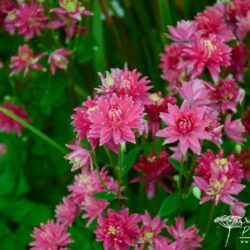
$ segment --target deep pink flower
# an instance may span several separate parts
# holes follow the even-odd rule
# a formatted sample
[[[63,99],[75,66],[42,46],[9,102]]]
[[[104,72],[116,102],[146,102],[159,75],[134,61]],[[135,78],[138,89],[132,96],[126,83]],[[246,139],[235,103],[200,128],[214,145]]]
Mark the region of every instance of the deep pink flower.
[[[241,143],[245,141],[247,140],[241,136],[243,135],[241,134],[245,133],[245,128],[241,122],[241,120],[239,119],[232,121],[232,115],[230,114],[228,114],[225,120],[224,129],[226,133],[227,136],[236,142]]]
[[[240,41],[243,41],[247,34],[248,33],[250,32],[250,11],[248,11],[248,15],[247,13],[246,17],[241,17],[238,19],[237,26],[237,30],[236,32],[238,37]]]
[[[143,250],[144,248],[145,250],[145,245],[149,244],[151,250],[151,248],[157,250],[161,249],[163,241],[165,243],[165,247],[168,246],[168,242],[169,242],[168,238],[163,236],[158,236],[165,227],[165,221],[162,221],[159,216],[157,216],[152,219],[151,220],[150,214],[146,211],[142,216],[141,214],[141,219],[142,225],[140,229],[141,233],[140,241],[142,244],[139,249]]]
[[[19,135],[21,134],[23,127],[22,125],[13,119],[6,115],[0,111],[0,130],[6,133],[8,133],[13,132]],[[2,104],[1,103],[0,107],[4,108],[10,111],[19,117],[28,122],[30,119],[27,114],[25,110],[24,106],[20,105],[14,105],[14,103],[12,102],[6,102]]]
[[[214,103],[216,107],[214,107],[219,109],[222,113],[224,113],[228,110],[230,110],[234,112],[236,112],[236,110],[237,104],[241,104],[243,100],[245,95],[243,90],[238,87],[237,84],[234,79],[230,78],[223,79],[225,80],[220,79],[217,86],[215,86],[213,90],[211,92],[211,99]]]
[[[227,71],[233,73],[234,76],[237,81],[243,81],[243,73],[244,69],[247,64],[247,48],[245,44],[242,43],[232,48],[232,53],[230,66],[227,69]]]
[[[108,209],[106,217],[99,217],[97,227],[95,231],[97,241],[104,241],[104,250],[129,250],[131,246],[135,246],[139,239],[140,231],[137,224],[140,220],[139,216],[136,214],[129,215],[129,211],[127,208],[119,211],[115,211],[111,209]]]
[[[158,156],[153,150],[148,156],[142,155],[140,157],[139,162],[135,163],[133,167],[136,170],[143,173],[145,175],[138,177],[134,178],[131,182],[134,183],[142,180],[145,181],[145,188],[147,195],[149,198],[155,195],[156,191],[157,183],[160,183],[161,185],[166,191],[171,192],[171,189],[166,185],[165,181],[172,181],[171,173],[175,172],[172,166],[168,161],[169,153],[165,151],[162,151]]]
[[[80,211],[79,207],[76,204],[69,195],[68,197],[64,197],[62,203],[56,206],[55,214],[58,222],[64,224],[65,226],[66,227],[71,226],[78,215],[79,215]]]
[[[199,164],[195,172],[201,176],[195,176],[194,179],[195,184],[205,193],[205,196],[201,199],[200,204],[210,200],[214,200],[216,205],[217,205],[220,200],[224,203],[232,205],[236,199],[231,195],[236,195],[240,193],[244,188],[244,186],[240,184],[240,182],[243,176],[242,171],[242,166],[239,161],[236,160],[234,155],[230,155],[228,158],[223,158],[224,151],[222,149],[216,157],[210,149],[206,153],[202,154],[198,160]]]
[[[0,143],[0,156],[2,156],[6,154],[7,152],[7,148],[6,144],[2,143]]]
[[[186,43],[193,42],[196,38],[196,37],[198,30],[198,23],[194,21],[179,21],[178,23],[177,21],[177,26],[176,28],[172,26],[167,26],[170,34],[166,36],[173,41],[177,43]]]
[[[23,3],[16,9],[15,14],[16,16],[14,21],[14,25],[18,30],[19,34],[22,35],[28,40],[34,37],[35,36],[41,35],[41,29],[47,28],[46,27],[46,22],[48,18],[48,17],[44,15],[44,9],[42,5],[38,5],[34,3],[29,4]]]
[[[5,17],[6,18],[8,14],[8,13],[12,11],[15,7],[16,6],[16,2],[11,0],[1,0],[0,5],[0,27],[6,28],[2,26],[4,26]]]
[[[46,71],[46,68],[45,68],[41,65],[37,63],[41,58],[45,56],[46,53],[41,53],[35,56],[34,55],[32,49],[27,45],[22,45],[24,46],[19,46],[18,51],[18,55],[16,56],[12,56],[11,58],[11,62],[10,66],[13,70],[11,71],[10,76],[12,76],[24,69],[24,75],[25,77],[28,73],[30,68],[42,71]]]
[[[73,150],[73,151],[65,156],[65,159],[68,159],[73,166],[72,165],[71,171],[74,171],[80,168],[82,169],[82,172],[86,172],[89,166],[93,169],[93,164],[91,156],[88,150],[80,146],[76,145],[67,145],[67,147]]]
[[[185,44],[185,48],[184,48],[182,53],[183,61],[180,61],[178,68],[181,69],[187,68],[187,71],[190,72],[192,78],[198,77],[200,75],[204,72],[205,68],[208,68],[210,74],[214,81],[217,81],[220,71],[220,66],[229,66],[231,58],[231,48],[225,44],[214,35],[211,35],[207,38],[202,38],[198,37],[194,43]]]
[[[66,228],[64,225],[57,223],[52,222],[54,221],[48,221],[47,224],[42,224],[41,223],[40,228],[35,228],[33,233],[32,236],[36,240],[31,243],[30,242],[31,250],[49,250],[47,249],[54,250],[64,250],[68,248],[63,248],[73,242],[71,238],[70,239],[70,234],[66,232]]]
[[[250,2],[247,0],[231,0],[229,6],[228,14],[230,18],[232,23],[236,23],[237,18],[241,17],[245,17],[247,14],[250,8]]]
[[[135,143],[135,136],[131,129],[143,129],[143,108],[140,103],[134,103],[132,97],[124,96],[118,96],[114,93],[111,95],[103,96],[99,97],[96,103],[96,109],[88,115],[91,122],[90,128],[88,136],[92,138],[96,138],[100,139],[100,145],[106,144],[111,141],[117,145],[122,143],[129,142]]]
[[[237,158],[241,163],[243,167],[244,178],[250,182],[250,148],[248,148],[246,149],[242,151],[241,151],[239,155],[237,155]]]
[[[54,75],[56,71],[56,68],[61,68],[59,69],[65,70],[67,68],[68,62],[67,58],[65,57],[71,54],[71,52],[70,50],[62,49],[58,49],[51,53],[48,59],[48,63],[50,64],[50,67],[52,75]]]
[[[169,126],[157,132],[157,136],[166,138],[166,143],[171,143],[179,141],[179,147],[182,154],[185,155],[189,147],[194,153],[201,153],[201,140],[207,139],[211,139],[211,134],[206,131],[206,128],[208,124],[208,120],[203,116],[205,115],[206,107],[201,107],[201,108],[193,106],[189,106],[187,102],[183,102],[183,103],[180,109],[177,105],[168,104],[168,113],[161,113],[160,117],[161,117],[164,122]]]
[[[241,202],[237,200],[230,206],[230,211],[233,216],[237,216],[244,217],[245,215],[245,207],[249,205],[248,204],[243,202]]]
[[[150,100],[153,102],[149,105],[145,105],[145,110],[148,116],[148,131],[150,131],[152,132],[152,136],[155,137],[156,132],[160,129],[160,118],[159,116],[160,112],[167,112],[167,104],[169,103],[174,104],[177,102],[176,98],[171,95],[167,95],[166,97],[162,97],[162,94],[159,92],[150,95]]]
[[[183,71],[182,69],[178,69],[177,67],[180,62],[183,47],[181,45],[177,44],[172,44],[170,45],[166,45],[163,53],[160,54],[160,60],[161,62],[160,67],[162,71],[162,73],[161,77],[166,81],[170,83],[170,84],[167,89],[172,89],[174,86],[180,82]]]
[[[224,14],[214,7],[208,7],[205,11],[197,14],[195,18],[196,22],[197,20],[199,30],[202,32],[202,36],[207,37],[209,37],[211,33],[212,34],[216,35],[216,37],[220,40],[227,42],[227,41],[231,41],[234,37],[233,33],[229,25],[226,24],[224,20]]]
[[[185,229],[184,220],[183,218],[179,217],[178,216],[175,220],[175,225],[167,226],[167,230],[172,237],[176,240],[173,244],[174,245],[171,244],[173,248],[172,249],[188,250],[192,250],[201,247],[201,242],[203,238],[199,236],[197,227],[194,225]]]
[[[151,82],[146,76],[142,78],[142,74],[135,69],[131,70],[127,69],[129,68],[125,64],[124,69],[115,68],[110,70],[112,71],[106,73],[106,76],[100,73],[99,75],[102,82],[102,86],[98,89],[97,89],[99,93],[106,94],[111,93],[115,93],[119,96],[127,95],[132,97],[135,102],[139,102],[144,105],[145,104],[150,104],[149,95],[149,91],[152,87],[147,85]]]

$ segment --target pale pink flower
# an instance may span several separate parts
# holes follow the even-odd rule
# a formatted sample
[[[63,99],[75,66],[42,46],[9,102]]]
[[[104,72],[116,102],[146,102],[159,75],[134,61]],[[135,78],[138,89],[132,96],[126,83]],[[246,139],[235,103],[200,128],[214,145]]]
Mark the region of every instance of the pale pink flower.
[[[154,138],[156,133],[160,128],[160,118],[159,116],[160,112],[167,112],[167,104],[169,103],[174,104],[177,102],[176,98],[171,95],[167,95],[166,97],[162,97],[162,93],[161,92],[155,93],[154,93],[150,95],[150,100],[153,102],[149,105],[145,105],[145,110],[148,116],[148,131],[151,131],[152,133],[153,138]]]
[[[23,127],[22,125],[13,119],[6,115],[0,111],[0,130],[6,133],[14,132],[15,133],[18,135],[22,135],[21,134]],[[12,102],[6,102],[2,104],[1,103],[0,107],[4,108],[10,111],[27,122],[31,120],[25,110],[24,106],[20,105],[16,105]]]
[[[238,18],[237,29],[237,31],[236,32],[239,39],[240,40],[242,41],[250,31],[250,12],[249,10],[246,16],[247,17],[242,17]]]
[[[243,124],[242,124],[240,119],[235,119],[237,120],[232,121],[232,115],[230,114],[228,114],[225,120],[224,129],[228,137],[236,142],[241,143],[247,140],[241,135],[245,133],[245,128]]]
[[[95,111],[89,113],[89,119],[91,122],[90,129],[88,135],[92,138],[96,138],[100,139],[100,146],[105,144],[109,142],[113,142],[117,145],[122,143],[129,142],[135,143],[135,136],[132,129],[136,129],[138,130],[143,129],[143,118],[144,114],[142,105],[139,103],[135,103],[132,99],[132,97],[124,96],[118,96],[114,93],[111,95],[103,96],[99,97],[96,103],[96,107]]]
[[[210,34],[214,34],[220,40],[227,42],[227,41],[231,41],[234,37],[233,33],[230,26],[225,23],[223,13],[214,7],[208,7],[205,11],[197,14],[195,18],[196,22],[197,20],[199,30],[202,32],[202,36],[207,37],[209,37]]]
[[[22,45],[24,46],[19,46],[18,51],[18,55],[16,56],[12,56],[11,58],[11,62],[10,66],[13,70],[11,71],[10,76],[12,76],[24,69],[24,75],[25,77],[28,73],[30,68],[42,71],[46,71],[46,67],[45,69],[42,65],[38,64],[38,62],[41,58],[45,56],[46,53],[41,53],[35,56],[34,55],[32,49],[27,45]]]
[[[58,222],[64,224],[65,226],[66,227],[71,226],[78,215],[79,215],[80,211],[79,207],[76,204],[69,195],[68,197],[64,197],[62,203],[56,206],[55,212],[56,216]]]
[[[236,108],[239,103],[240,105],[243,100],[245,95],[244,90],[240,89],[234,79],[230,78],[226,78],[225,80],[219,79],[218,85],[213,88],[211,92],[211,99],[217,109],[223,113],[224,113],[228,110],[230,110],[234,112],[236,112]]]
[[[179,141],[179,147],[182,154],[185,155],[189,147],[194,153],[201,153],[201,140],[207,139],[211,139],[211,134],[205,130],[208,124],[208,120],[204,118],[206,107],[201,107],[201,108],[194,106],[189,106],[187,102],[183,102],[181,108],[175,105],[168,104],[168,113],[161,113],[160,117],[161,117],[164,122],[169,126],[157,132],[157,136],[166,138],[166,143],[171,143]]]
[[[38,5],[34,3],[29,4],[23,3],[15,10],[15,14],[14,25],[18,30],[19,34],[24,36],[27,41],[35,36],[37,36],[41,35],[41,29],[47,28],[46,27],[46,22],[48,18],[48,17],[44,15],[44,9],[42,5]]]
[[[31,250],[49,250],[47,249],[56,250],[63,250],[68,249],[64,247],[66,246],[73,242],[71,238],[70,239],[70,234],[66,232],[66,228],[64,225],[57,223],[52,222],[54,221],[48,221],[47,224],[42,224],[41,223],[40,228],[35,228],[32,237],[36,240],[31,243],[30,242]]]
[[[144,187],[147,194],[147,197],[150,198],[155,195],[157,188],[157,184],[159,183],[167,192],[171,192],[171,189],[166,183],[167,180],[171,183],[173,179],[172,178],[171,173],[174,173],[174,169],[172,165],[168,162],[169,153],[165,151],[160,152],[158,156],[153,150],[150,154],[151,155],[144,156],[146,155],[141,155],[138,162],[135,163],[133,167],[136,171],[144,173],[143,174],[143,176],[140,176],[135,178],[131,180],[131,183],[135,183],[140,181],[144,181],[145,182]]]
[[[0,143],[0,156],[2,156],[6,154],[7,152],[7,148],[6,144],[2,143]]]
[[[67,58],[65,57],[71,54],[71,52],[70,50],[62,49],[58,49],[49,55],[48,62],[50,65],[50,67],[52,75],[54,75],[56,71],[56,68],[61,68],[59,69],[65,70],[67,68],[68,62]]]
[[[76,145],[67,145],[67,147],[73,150],[73,151],[65,156],[65,159],[68,159],[73,166],[72,165],[71,171],[74,171],[80,168],[82,169],[82,172],[86,172],[89,166],[93,169],[93,165],[92,158],[88,150],[80,146]]]
[[[176,240],[173,244],[173,246],[171,243],[172,249],[185,250],[192,250],[197,248],[201,248],[201,242],[203,239],[200,235],[199,237],[199,232],[196,226],[194,225],[190,227],[186,228],[185,227],[184,223],[184,219],[178,216],[175,220],[175,225],[167,226],[167,230],[172,237]]]
[[[186,43],[193,42],[196,38],[196,37],[198,30],[198,23],[194,21],[179,21],[178,23],[177,21],[177,26],[176,28],[172,26],[167,26],[170,34],[166,36],[173,41],[177,43]]]
[[[160,60],[161,62],[160,67],[162,71],[162,73],[161,78],[170,83],[170,84],[167,89],[172,89],[174,88],[176,84],[178,84],[181,79],[183,73],[183,69],[178,69],[177,67],[181,60],[181,56],[183,47],[181,45],[177,44],[173,44],[169,45],[166,45],[163,53],[160,54]]]
[[[197,39],[192,43],[185,44],[185,48],[182,50],[182,54],[183,60],[179,62],[178,68],[183,70],[185,67],[189,73],[190,72],[191,77],[194,78],[200,76],[204,71],[206,67],[209,70],[210,74],[214,81],[217,81],[220,71],[220,66],[229,66],[231,58],[231,48],[225,44],[214,35],[211,35],[207,38],[203,38],[197,37]]]
[[[137,224],[140,220],[139,216],[136,214],[129,215],[129,211],[126,207],[125,209],[119,211],[115,211],[111,209],[108,209],[106,217],[99,217],[97,227],[95,231],[97,242],[104,241],[104,250],[129,250],[130,247],[135,246],[138,241],[140,236],[140,232],[139,228]]]
[[[242,171],[242,166],[239,161],[236,160],[234,155],[231,155],[227,158],[223,158],[224,151],[222,150],[215,156],[211,150],[209,150],[201,156],[198,160],[199,164],[195,172],[201,176],[195,176],[194,179],[195,184],[205,193],[205,196],[201,199],[200,203],[206,202],[210,200],[214,200],[216,205],[221,201],[224,203],[231,205],[236,199],[231,195],[237,195],[243,190],[245,186],[240,184],[240,182],[243,176]]]
[[[245,207],[249,205],[249,204],[236,200],[230,207],[230,211],[231,215],[236,216],[244,217],[245,215]]]
[[[151,220],[150,214],[146,211],[142,216],[141,214],[141,219],[142,225],[140,229],[141,233],[140,241],[141,245],[138,249],[142,249],[141,250],[145,249],[145,245],[149,244],[150,248],[150,249],[159,250],[162,246],[163,241],[165,243],[165,247],[168,246],[168,242],[169,242],[168,238],[163,236],[159,236],[162,230],[166,227],[165,223],[166,222],[161,220],[159,216],[157,216],[152,219]]]
[[[151,82],[146,76],[142,77],[142,74],[135,69],[129,70],[126,64],[123,69],[116,68],[111,70],[111,71],[106,73],[106,76],[100,73],[99,75],[101,79],[102,83],[101,87],[97,89],[98,92],[104,94],[112,93],[116,93],[118,96],[122,96],[127,95],[132,97],[135,102],[139,102],[144,105],[145,104],[151,104],[149,97],[149,91],[152,87],[147,85]]]

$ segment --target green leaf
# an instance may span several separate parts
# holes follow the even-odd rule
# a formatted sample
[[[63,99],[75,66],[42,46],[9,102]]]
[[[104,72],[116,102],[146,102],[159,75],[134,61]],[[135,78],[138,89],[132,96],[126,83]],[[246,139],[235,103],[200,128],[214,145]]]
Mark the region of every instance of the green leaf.
[[[173,167],[181,173],[182,173],[183,169],[182,171],[183,167],[182,169],[182,164],[178,161],[176,161],[176,160],[172,158],[168,158],[169,163],[172,164]]]
[[[130,169],[133,165],[140,151],[140,148],[136,148],[132,150],[124,157],[123,164],[123,175],[126,175]]]
[[[178,196],[174,195],[169,195],[164,201],[160,207],[159,212],[159,216],[163,217],[168,215],[172,213],[177,209],[179,208],[181,204],[181,200]]]
[[[94,192],[93,197],[103,200],[111,201],[115,199],[116,199],[116,194],[109,192],[104,191],[102,192],[95,193]]]

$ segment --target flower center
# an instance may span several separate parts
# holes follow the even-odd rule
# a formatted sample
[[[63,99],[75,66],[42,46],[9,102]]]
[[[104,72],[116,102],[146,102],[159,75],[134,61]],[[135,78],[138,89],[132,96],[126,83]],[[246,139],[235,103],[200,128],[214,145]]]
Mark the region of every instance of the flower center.
[[[216,48],[211,41],[212,40],[206,39],[202,41],[204,42],[203,43],[206,48],[207,48],[208,52],[208,58],[210,58],[212,54],[212,53],[215,49]]]
[[[109,226],[108,230],[108,234],[110,234],[115,235],[117,231],[115,227],[113,226]]]
[[[162,98],[156,93],[154,93],[149,96],[150,98],[154,103],[156,105],[160,106],[163,102],[163,98]]]
[[[185,134],[192,131],[193,129],[193,121],[191,117],[188,115],[186,115],[184,116],[177,121],[177,127],[179,132],[183,134]]]
[[[81,175],[80,177],[80,181],[84,184],[86,184],[88,182],[89,178],[89,176],[87,175]]]
[[[156,157],[154,156],[149,157],[151,156],[147,157],[147,161],[151,163],[155,161],[156,159]]]
[[[144,240],[147,241],[151,241],[154,235],[154,232],[152,231],[145,231],[143,237]]]
[[[122,79],[120,83],[120,86],[118,86],[122,89],[130,90],[131,86],[130,81],[126,79]]]
[[[111,108],[108,112],[108,117],[112,124],[117,127],[118,126],[120,125],[122,117],[122,112],[120,108]]]
[[[25,61],[26,62],[30,60],[28,60],[29,58],[29,53],[25,53],[25,52],[21,54],[21,60]]]
[[[64,1],[60,3],[61,7],[68,11],[69,12],[75,12],[77,8],[77,0],[64,0]]]

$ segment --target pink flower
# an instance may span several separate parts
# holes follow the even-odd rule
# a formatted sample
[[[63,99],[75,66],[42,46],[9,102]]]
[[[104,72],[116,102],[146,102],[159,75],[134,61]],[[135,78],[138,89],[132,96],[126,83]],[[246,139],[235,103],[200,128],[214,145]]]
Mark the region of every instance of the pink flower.
[[[24,69],[24,76],[26,76],[27,75],[30,68],[42,71],[46,71],[46,68],[45,68],[41,65],[37,63],[41,58],[45,56],[46,53],[41,53],[36,56],[35,57],[31,48],[27,45],[22,45],[24,46],[19,46],[18,51],[18,55],[16,56],[12,56],[11,58],[11,62],[10,67],[13,68],[12,73],[11,71],[10,76],[12,76]]]
[[[185,48],[184,48],[182,53],[183,61],[179,62],[178,68],[182,70],[187,67],[188,72],[190,72],[192,78],[199,77],[204,71],[207,67],[210,73],[210,74],[214,81],[217,81],[220,71],[220,66],[229,66],[231,58],[231,48],[225,44],[214,35],[210,35],[208,38],[201,38],[197,37],[196,41],[193,43],[185,44]]]
[[[219,109],[222,113],[224,113],[228,110],[230,110],[234,112],[236,112],[236,110],[237,104],[241,104],[244,98],[244,91],[237,86],[237,84],[234,79],[230,78],[223,79],[225,80],[220,79],[217,86],[211,91],[211,99],[215,104],[215,108]]]
[[[231,205],[230,210],[230,211],[233,216],[237,216],[244,217],[245,215],[245,207],[249,205],[248,204],[243,202],[237,201],[237,200]]]
[[[173,245],[171,244],[174,250],[175,249],[190,250],[194,249],[202,247],[201,246],[200,242],[204,239],[203,238],[199,236],[197,227],[194,225],[185,229],[184,223],[184,219],[178,216],[175,220],[175,225],[169,226],[167,226],[167,230],[172,237],[176,240]]]
[[[164,122],[169,126],[157,132],[157,136],[166,138],[166,143],[171,143],[179,141],[179,147],[182,154],[185,155],[189,147],[194,153],[201,153],[201,140],[207,139],[211,139],[211,134],[205,130],[208,124],[208,120],[204,118],[206,107],[199,108],[194,106],[189,106],[187,102],[183,102],[183,103],[180,109],[177,105],[168,104],[168,113],[161,113],[160,117],[161,117]]]
[[[7,152],[7,148],[6,144],[2,143],[0,143],[0,156],[4,156]]]
[[[46,27],[46,22],[48,18],[48,17],[44,15],[44,10],[43,6],[35,4],[36,3],[27,4],[23,3],[16,9],[15,14],[16,16],[14,21],[14,25],[17,29],[18,27],[19,34],[24,36],[27,41],[35,36],[41,35],[41,29],[47,28]]]
[[[111,72],[107,72],[105,76],[100,73],[99,75],[102,82],[102,86],[98,89],[97,89],[99,93],[105,94],[110,93],[115,93],[119,96],[127,95],[132,97],[135,102],[139,102],[144,105],[145,104],[150,104],[149,95],[149,91],[152,87],[147,85],[151,82],[147,77],[142,77],[142,74],[135,69],[130,71],[126,64],[123,69],[115,68],[117,69],[111,69]]]
[[[143,155],[140,156],[139,162],[135,163],[136,164],[132,167],[136,170],[143,173],[145,175],[138,177],[134,178],[131,182],[134,183],[142,180],[145,181],[145,188],[147,195],[149,198],[155,195],[156,191],[157,183],[160,183],[165,190],[171,193],[171,189],[165,184],[166,179],[167,180],[171,183],[173,179],[172,178],[170,174],[174,172],[174,168],[172,166],[168,161],[169,154],[165,151],[162,151],[158,156],[153,150],[150,155],[147,156]]]
[[[229,25],[226,24],[224,20],[224,14],[214,7],[208,7],[204,12],[200,13],[199,12],[195,18],[196,22],[197,20],[199,30],[202,32],[202,36],[207,37],[209,37],[210,34],[214,34],[220,40],[225,41],[223,42],[231,41],[234,37],[233,33]]]
[[[243,81],[243,72],[246,65],[247,67],[247,48],[245,44],[240,44],[232,48],[232,54],[230,66],[227,69],[227,71],[232,72],[237,81]]]
[[[196,38],[196,37],[198,30],[198,23],[194,21],[179,21],[181,22],[177,22],[177,26],[176,28],[172,26],[167,26],[170,34],[166,36],[173,41],[177,43],[186,43],[193,42]]]
[[[73,242],[71,238],[70,237],[69,233],[66,232],[66,229],[64,225],[57,223],[52,222],[54,221],[48,221],[47,224],[41,224],[40,228],[35,228],[32,237],[36,239],[31,244],[30,242],[31,250],[49,250],[47,249],[56,250],[63,250],[68,248],[63,248],[67,245]]]
[[[88,150],[77,145],[68,145],[66,146],[74,151],[70,153],[65,156],[65,159],[68,159],[73,166],[72,165],[71,171],[74,171],[80,168],[82,168],[82,172],[86,172],[89,166],[91,166],[91,169],[93,169],[93,164],[91,156]]]
[[[0,27],[3,28],[1,27],[5,28],[4,25],[5,20],[9,12],[10,12],[15,8],[16,4],[16,2],[14,2],[11,0],[2,0],[0,3]]]
[[[247,34],[248,33],[250,32],[250,12],[249,10],[246,17],[240,17],[238,20],[237,26],[237,30],[236,32],[238,37],[240,41],[243,41]]]
[[[141,219],[142,225],[140,229],[141,233],[141,240],[140,240],[142,244],[139,249],[145,249],[145,245],[149,244],[151,249],[159,250],[162,246],[163,241],[165,243],[165,247],[168,246],[168,242],[169,242],[168,238],[159,235],[161,232],[165,227],[165,221],[162,221],[159,216],[157,216],[152,219],[151,220],[150,214],[146,211],[142,216],[141,214]]]
[[[23,127],[22,125],[13,119],[6,115],[0,111],[0,130],[5,132],[6,133],[14,132],[15,133],[19,135],[21,135],[21,134]],[[0,105],[1,108],[4,108],[10,111],[19,117],[28,122],[30,119],[27,114],[25,110],[24,106],[20,105],[14,105],[14,103],[12,102],[6,102]]]
[[[210,200],[214,200],[216,205],[217,205],[219,201],[230,205],[234,203],[236,199],[231,195],[236,195],[240,193],[245,187],[239,183],[243,177],[242,172],[242,167],[239,161],[235,160],[234,155],[231,155],[227,158],[223,158],[223,151],[221,151],[216,157],[211,150],[209,150],[198,159],[199,164],[200,163],[195,172],[202,176],[195,176],[194,179],[195,184],[205,193],[205,196],[201,199],[200,203],[204,203]]]
[[[168,89],[172,89],[179,82],[183,72],[185,72],[181,69],[178,69],[177,67],[181,60],[181,56],[183,47],[181,45],[177,44],[172,44],[170,45],[166,45],[165,48],[164,52],[160,54],[160,60],[161,62],[160,67],[162,71],[162,79],[163,79],[171,84],[168,87]]]
[[[135,245],[139,240],[140,232],[137,224],[140,220],[139,216],[136,214],[129,215],[129,211],[127,208],[119,211],[115,211],[111,209],[108,209],[106,217],[99,217],[97,227],[95,231],[97,241],[104,241],[104,250],[129,250],[130,247]]]
[[[248,148],[242,151],[241,152],[237,157],[237,158],[241,163],[243,167],[244,178],[248,181],[250,182],[250,148]]]
[[[68,196],[63,198],[63,202],[60,204],[56,206],[56,210],[55,210],[57,221],[65,225],[65,227],[71,226],[76,218],[79,214],[80,213],[80,209],[78,207],[75,203],[70,196]]]
[[[230,138],[236,142],[240,143],[246,141],[246,139],[242,137],[242,134],[245,133],[245,129],[241,122],[241,120],[239,119],[232,121],[232,115],[230,114],[228,114],[225,120],[225,123],[224,128],[227,135]]]
[[[114,92],[112,95],[104,96],[99,97],[96,103],[96,109],[88,115],[91,122],[90,128],[88,136],[92,138],[100,138],[100,146],[107,143],[111,141],[117,145],[122,143],[129,142],[135,143],[135,136],[131,129],[143,129],[143,108],[140,103],[134,103],[132,97],[124,96],[118,96]]]
[[[145,110],[148,116],[148,131],[150,131],[152,132],[152,136],[155,137],[156,132],[160,129],[160,120],[159,116],[160,112],[167,112],[167,105],[168,103],[175,104],[176,102],[176,98],[171,95],[165,96],[167,97],[162,97],[162,94],[159,92],[150,95],[150,99],[152,102],[152,104],[148,105],[145,106]]]
[[[58,49],[51,53],[48,59],[48,63],[50,64],[50,67],[52,75],[54,75],[56,71],[56,68],[61,68],[59,69],[65,70],[67,67],[68,61],[66,57],[67,56],[71,54],[71,52],[70,50],[62,49]]]

